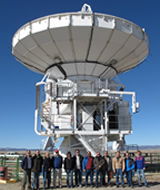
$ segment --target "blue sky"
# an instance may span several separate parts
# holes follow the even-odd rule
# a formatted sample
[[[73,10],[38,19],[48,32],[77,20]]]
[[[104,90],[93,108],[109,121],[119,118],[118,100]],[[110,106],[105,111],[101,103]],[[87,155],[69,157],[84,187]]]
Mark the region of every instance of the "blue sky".
[[[1,101],[0,106],[0,147],[33,148],[39,148],[43,137],[37,136],[34,131],[34,120],[35,98],[35,83],[41,80],[42,76],[27,69],[17,61],[11,53],[11,48],[12,38],[14,34],[21,26],[34,19],[48,15],[58,13],[80,11],[83,4],[88,2],[94,12],[104,13],[121,17],[133,22],[143,28],[145,28],[150,41],[150,53],[145,62],[136,68],[119,76],[120,80],[126,87],[125,91],[135,91],[137,95],[137,99],[140,103],[140,113],[132,115],[132,120],[133,134],[126,137],[127,144],[152,145],[160,145],[160,86],[159,82],[160,68],[160,9],[159,11],[160,4],[159,0],[86,0],[57,0],[6,0],[0,2],[1,31],[0,32],[0,97]]]

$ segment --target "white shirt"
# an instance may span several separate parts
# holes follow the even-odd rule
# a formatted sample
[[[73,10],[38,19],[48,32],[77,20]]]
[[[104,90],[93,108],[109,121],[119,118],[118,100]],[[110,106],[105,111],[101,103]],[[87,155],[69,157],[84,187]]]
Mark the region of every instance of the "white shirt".
[[[76,169],[80,169],[81,168],[80,163],[80,156],[76,156]]]

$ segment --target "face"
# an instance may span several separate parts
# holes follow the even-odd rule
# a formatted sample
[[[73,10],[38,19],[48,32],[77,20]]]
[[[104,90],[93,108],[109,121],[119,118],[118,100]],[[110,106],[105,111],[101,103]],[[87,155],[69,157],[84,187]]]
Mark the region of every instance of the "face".
[[[137,154],[139,157],[141,155],[140,151],[138,151]]]
[[[100,156],[100,152],[97,152],[96,155],[98,158]]]
[[[108,153],[106,150],[104,153],[105,158],[106,156],[107,158]]]
[[[129,158],[129,153],[126,153],[126,158]]]
[[[48,151],[46,154],[47,159],[48,158],[49,158],[50,155]]]
[[[120,157],[120,152],[117,152],[116,155],[118,157]]]
[[[28,150],[26,153],[26,156],[30,156],[31,155],[31,151]]]
[[[37,157],[40,153],[40,151],[38,149],[36,152]]]
[[[91,153],[89,152],[87,152],[87,156],[90,157],[91,155]]]
[[[80,154],[79,150],[77,150],[76,153],[77,156],[81,155]]]

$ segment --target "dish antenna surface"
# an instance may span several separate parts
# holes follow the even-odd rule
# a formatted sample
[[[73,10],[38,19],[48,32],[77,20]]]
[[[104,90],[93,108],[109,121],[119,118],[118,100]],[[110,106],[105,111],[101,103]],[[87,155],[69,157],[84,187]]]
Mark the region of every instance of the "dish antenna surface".
[[[124,146],[125,141],[124,136],[132,133],[131,122],[131,116],[129,112],[129,101],[123,101],[123,95],[132,95],[132,110],[134,114],[138,110],[134,92],[124,92],[124,85],[118,83],[113,78],[124,72],[132,69],[144,61],[149,52],[149,41],[144,29],[143,29],[131,22],[121,18],[105,14],[98,13],[94,13],[89,5],[84,4],[80,12],[74,12],[51,15],[40,18],[27,23],[18,30],[13,37],[12,44],[12,54],[25,66],[33,71],[44,74],[43,79],[36,84],[37,88],[37,92],[35,116],[35,130],[38,135],[53,137],[56,139],[60,137],[65,137],[60,147],[65,151],[73,151],[78,147],[82,147],[86,150],[90,150],[94,156],[97,150],[101,152],[107,149],[107,143],[111,141],[121,142]],[[40,117],[40,128],[38,122]],[[43,87],[43,91],[39,90]]]

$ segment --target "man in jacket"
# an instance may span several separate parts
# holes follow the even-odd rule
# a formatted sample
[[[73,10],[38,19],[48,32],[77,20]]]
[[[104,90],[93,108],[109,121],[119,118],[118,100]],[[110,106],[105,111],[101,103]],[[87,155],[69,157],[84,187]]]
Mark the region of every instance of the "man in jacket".
[[[88,182],[88,177],[90,174],[90,185],[93,186],[93,167],[94,169],[93,160],[94,159],[91,155],[91,153],[89,150],[87,153],[87,157],[84,158],[82,164],[83,171],[85,174],[85,185],[87,188]]]
[[[135,165],[133,159],[131,159],[129,154],[127,151],[125,161],[125,169],[127,180],[128,186],[133,188],[132,177],[132,171],[135,167]]]
[[[74,156],[75,170],[75,185],[77,188],[78,184],[79,184],[80,188],[82,185],[82,181],[81,183],[82,179],[82,165],[83,157],[80,153],[80,150],[78,149],[77,148],[76,153]],[[78,181],[79,178],[79,182]]]
[[[103,166],[105,162],[103,158],[100,154],[100,152],[98,152],[97,151],[96,156],[93,161],[93,163],[95,167],[96,177],[96,187],[98,187],[98,177],[100,174],[100,185],[102,186],[103,185],[102,176],[102,172]]]
[[[123,173],[125,170],[125,163],[124,159],[120,156],[120,151],[117,151],[116,155],[117,156],[113,158],[113,162],[112,165],[113,171],[116,175],[116,184],[118,188],[119,186],[119,175],[120,175],[122,187],[124,187]]]
[[[142,176],[143,180],[146,187],[148,187],[148,185],[145,178],[144,172],[146,168],[145,160],[143,156],[142,156],[140,151],[138,149],[137,153],[137,156],[135,158],[136,167],[137,171],[137,174],[139,182],[139,186],[141,187],[142,185],[140,173]]]
[[[49,152],[46,152],[46,155],[43,162],[43,187],[45,190],[46,186],[46,181],[48,178],[48,190],[50,188],[51,178],[51,173],[52,165],[52,161],[51,161]]]
[[[39,188],[39,177],[42,170],[43,161],[43,157],[40,155],[40,151],[38,150],[37,149],[35,155],[32,159],[32,164],[33,178],[32,189],[35,189],[35,185],[38,190]]]
[[[103,166],[103,185],[105,185],[105,177],[107,173],[108,179],[108,186],[111,186],[111,179],[110,174],[112,170],[112,160],[110,156],[108,155],[108,151],[105,151],[104,154],[103,159],[104,157],[105,162]]]
[[[56,180],[58,176],[59,187],[62,188],[62,167],[63,159],[61,155],[60,156],[59,151],[57,148],[55,151],[56,154],[52,157],[53,169],[53,185],[55,189],[56,187]]]
[[[32,161],[31,152],[32,151],[28,150],[26,151],[26,155],[23,159],[21,163],[21,166],[23,170],[23,177],[22,186],[22,190],[25,190],[26,183],[28,183],[28,189],[31,189],[31,173]]]

